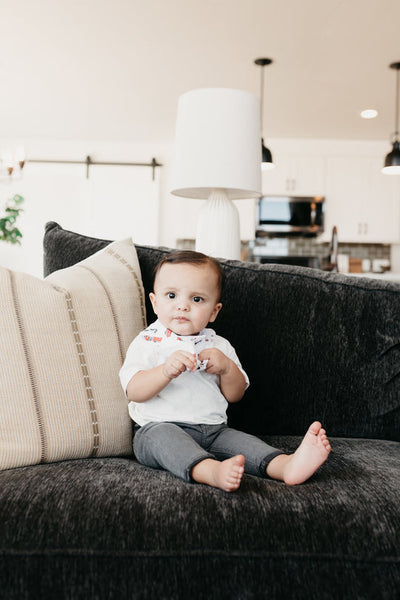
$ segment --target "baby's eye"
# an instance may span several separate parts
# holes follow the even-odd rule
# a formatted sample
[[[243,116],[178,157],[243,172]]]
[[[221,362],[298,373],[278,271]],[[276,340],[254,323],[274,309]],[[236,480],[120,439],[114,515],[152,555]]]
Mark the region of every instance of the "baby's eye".
[[[193,300],[195,303],[199,303],[203,301],[203,298],[199,296],[195,296],[194,298],[193,296]]]
[[[171,292],[170,291],[167,295],[168,298],[170,299],[174,299],[175,297],[175,293]]]

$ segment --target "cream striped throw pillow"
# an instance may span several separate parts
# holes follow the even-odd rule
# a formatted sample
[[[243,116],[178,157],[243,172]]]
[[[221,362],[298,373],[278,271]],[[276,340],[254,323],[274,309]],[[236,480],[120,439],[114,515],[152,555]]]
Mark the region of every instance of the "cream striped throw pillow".
[[[132,423],[128,415],[127,401],[120,385],[118,374],[130,342],[145,325],[144,294],[136,251],[131,239],[113,243],[77,265],[53,273],[43,281],[23,273],[0,269],[0,470],[27,465],[88,457],[132,454]]]

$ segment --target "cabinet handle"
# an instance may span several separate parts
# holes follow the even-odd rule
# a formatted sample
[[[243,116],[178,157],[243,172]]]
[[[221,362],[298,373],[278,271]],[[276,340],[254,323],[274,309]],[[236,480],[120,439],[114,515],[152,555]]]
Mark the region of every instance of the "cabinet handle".
[[[368,223],[364,223],[364,233],[367,234],[368,232]]]
[[[296,179],[292,178],[287,178],[285,187],[286,191],[294,191],[296,188]]]
[[[362,224],[360,221],[358,224],[358,234],[362,234]]]

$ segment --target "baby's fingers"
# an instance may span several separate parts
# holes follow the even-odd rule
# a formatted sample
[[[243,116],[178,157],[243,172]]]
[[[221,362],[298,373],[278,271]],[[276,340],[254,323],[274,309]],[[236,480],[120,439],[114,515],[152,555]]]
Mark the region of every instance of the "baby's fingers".
[[[182,362],[185,367],[186,368],[192,371],[196,369],[197,363],[195,354],[191,354],[188,352],[181,351],[182,358]]]
[[[179,374],[183,372],[187,369],[192,370],[195,368],[196,364],[195,356],[187,352],[183,351],[179,351],[171,355],[167,361],[166,365],[174,369],[175,373]]]

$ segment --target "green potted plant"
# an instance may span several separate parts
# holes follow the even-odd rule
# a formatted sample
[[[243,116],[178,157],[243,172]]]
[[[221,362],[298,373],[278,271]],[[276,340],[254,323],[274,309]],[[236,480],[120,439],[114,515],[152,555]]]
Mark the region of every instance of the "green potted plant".
[[[23,197],[16,194],[6,205],[4,210],[5,216],[0,218],[0,240],[14,244],[21,244],[22,234],[20,230],[15,225],[18,217],[23,210],[21,206],[24,201]]]

